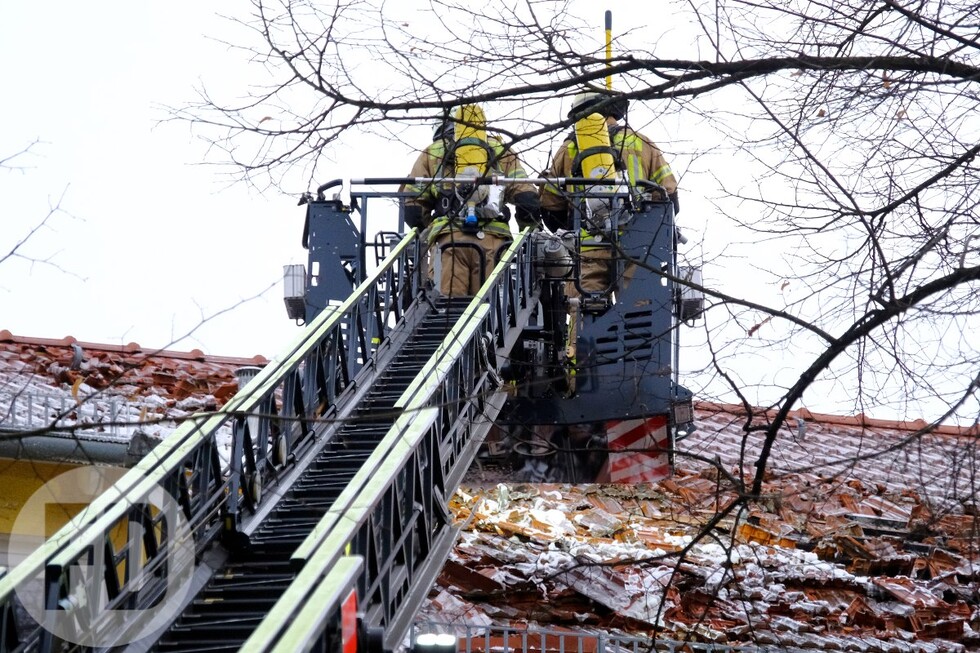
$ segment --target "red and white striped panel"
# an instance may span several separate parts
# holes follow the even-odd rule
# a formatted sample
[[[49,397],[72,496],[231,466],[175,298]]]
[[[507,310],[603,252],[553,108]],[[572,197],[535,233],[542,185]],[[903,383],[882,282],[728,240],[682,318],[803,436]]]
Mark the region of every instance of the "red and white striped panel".
[[[654,482],[669,477],[671,473],[667,451],[669,444],[667,432],[667,417],[663,415],[654,417],[606,422],[606,434],[610,451],[607,463],[599,479],[615,483]]]
[[[351,590],[341,606],[341,635],[342,653],[357,653],[358,646],[357,627],[357,597],[356,590]]]

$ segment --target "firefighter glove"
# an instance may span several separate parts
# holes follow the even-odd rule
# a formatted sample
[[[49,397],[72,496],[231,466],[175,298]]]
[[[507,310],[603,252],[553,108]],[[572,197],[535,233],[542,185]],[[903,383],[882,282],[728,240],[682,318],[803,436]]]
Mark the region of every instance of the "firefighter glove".
[[[540,202],[537,193],[530,191],[526,191],[515,194],[513,201],[516,211],[516,218],[518,225],[522,228],[529,225],[534,227],[540,229],[540,212],[541,214]]]
[[[569,228],[569,224],[567,211],[563,209],[561,210],[543,209],[542,212],[543,221],[546,227],[554,232],[560,229],[565,229]]]
[[[423,209],[420,205],[406,204],[404,208],[404,220],[406,225],[410,228],[422,229],[423,225]]]

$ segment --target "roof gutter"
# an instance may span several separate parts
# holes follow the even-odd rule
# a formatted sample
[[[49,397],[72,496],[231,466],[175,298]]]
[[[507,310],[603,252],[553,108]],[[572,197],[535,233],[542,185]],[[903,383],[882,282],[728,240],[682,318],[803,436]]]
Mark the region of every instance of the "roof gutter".
[[[80,434],[42,434],[20,435],[18,430],[0,429],[0,458],[81,464],[95,464],[116,465],[129,467],[137,462],[151,450],[159,440],[142,433],[135,433],[130,440]]]

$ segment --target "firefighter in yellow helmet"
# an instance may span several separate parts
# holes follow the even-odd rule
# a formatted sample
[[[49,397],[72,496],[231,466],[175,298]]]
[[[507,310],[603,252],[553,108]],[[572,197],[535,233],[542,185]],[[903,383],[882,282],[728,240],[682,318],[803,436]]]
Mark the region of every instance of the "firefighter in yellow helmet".
[[[596,112],[605,118],[611,147],[619,159],[618,165],[625,170],[630,185],[635,188],[638,180],[650,180],[662,186],[673,204],[675,215],[679,212],[677,182],[662,152],[651,140],[619,122],[625,117],[628,106],[627,99],[620,96],[594,92],[584,92],[576,95],[568,114],[568,118],[582,118]],[[583,235],[580,285],[588,292],[600,292],[608,290],[614,268],[613,250],[608,247],[591,247]],[[540,197],[543,222],[552,230],[571,228],[569,204],[561,189],[552,184],[547,184],[541,189]],[[552,155],[550,167],[545,173],[545,177],[582,177],[582,171],[572,169],[579,150],[574,130]],[[576,285],[569,283],[567,291],[570,296],[578,296]],[[624,274],[626,283],[632,276],[632,266],[627,266]]]
[[[511,242],[510,215],[505,203],[512,203],[516,210],[516,220],[520,229],[539,226],[540,206],[536,187],[529,183],[514,183],[496,187],[471,187],[449,184],[421,183],[403,186],[401,190],[416,193],[415,197],[406,200],[404,218],[409,227],[427,230],[430,249],[430,277],[437,259],[441,267],[437,288],[444,294],[452,296],[474,295],[495,266],[502,249]],[[504,147],[500,139],[479,129],[483,116],[478,107],[467,105],[456,109],[454,120],[447,119],[436,126],[432,142],[416,159],[409,176],[415,178],[455,177],[472,172],[479,177],[497,175],[512,179],[527,178],[526,173],[515,153]],[[476,162],[471,167],[463,160],[467,157]],[[486,154],[481,154],[476,148],[483,148]]]

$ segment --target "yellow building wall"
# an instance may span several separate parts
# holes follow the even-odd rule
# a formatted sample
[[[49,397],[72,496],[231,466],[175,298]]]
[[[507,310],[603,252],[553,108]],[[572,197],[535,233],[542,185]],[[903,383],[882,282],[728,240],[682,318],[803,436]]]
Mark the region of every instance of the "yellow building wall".
[[[59,475],[77,467],[79,465],[25,460],[0,459],[0,534],[9,535],[23,507],[31,496],[47,482]],[[44,515],[23,515],[22,524],[29,526],[32,533],[44,532],[45,537],[49,537],[82,509],[84,505],[74,505],[55,509],[49,508]],[[41,527],[42,519],[44,524],[43,531]]]
[[[80,496],[80,503],[45,501],[43,514],[38,514],[34,511],[22,514],[24,507],[34,494],[43,488],[44,484],[62,474],[81,466],[75,464],[0,458],[0,553],[9,552],[8,560],[0,559],[0,565],[13,567],[29,553],[24,547],[35,548],[53,535],[86,507],[85,496]],[[127,523],[119,523],[112,533],[111,540],[117,552],[126,543]],[[16,522],[19,544],[16,550],[8,550],[10,538]]]

